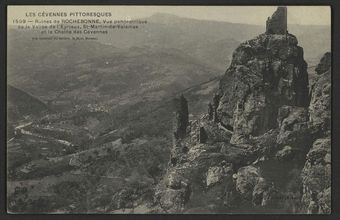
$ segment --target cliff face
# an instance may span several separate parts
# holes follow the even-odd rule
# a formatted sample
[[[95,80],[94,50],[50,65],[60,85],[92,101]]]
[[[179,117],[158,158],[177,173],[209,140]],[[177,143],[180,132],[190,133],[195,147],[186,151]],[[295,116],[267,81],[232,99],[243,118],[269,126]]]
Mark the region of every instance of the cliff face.
[[[208,113],[195,120],[189,121],[185,134],[179,138],[174,132],[174,144],[167,174],[157,187],[155,199],[159,205],[159,212],[184,213],[300,213],[329,213],[330,205],[330,90],[330,55],[326,54],[317,68],[319,79],[313,84],[309,95],[307,65],[303,57],[303,49],[299,46],[295,36],[281,31],[268,31],[267,21],[267,32],[240,45],[234,52],[232,61],[220,83],[220,87],[208,107]],[[270,19],[274,21],[278,15],[282,19],[281,6]],[[186,120],[177,120],[179,124],[175,128],[181,127],[181,124],[186,124]],[[281,28],[285,29],[285,21],[276,24],[284,24]]]
[[[302,171],[303,194],[302,201],[304,211],[311,214],[330,214],[331,210],[331,130],[331,53],[326,53],[322,58],[319,65],[317,66],[316,71],[320,76],[312,87],[311,96],[311,100],[309,108],[310,122],[320,134],[318,139],[314,142],[306,157],[306,161]]]
[[[246,142],[250,135],[255,136],[261,135],[270,129],[277,126],[276,117],[280,106],[287,105],[291,105],[304,107],[308,105],[308,75],[306,69],[307,65],[303,58],[303,49],[297,45],[298,43],[296,37],[290,34],[279,35],[275,34],[262,34],[254,39],[241,44],[233,54],[233,60],[225,75],[221,81],[219,92],[220,100],[217,109],[219,121],[228,126],[233,127],[234,133],[232,139],[232,143],[239,143]]]

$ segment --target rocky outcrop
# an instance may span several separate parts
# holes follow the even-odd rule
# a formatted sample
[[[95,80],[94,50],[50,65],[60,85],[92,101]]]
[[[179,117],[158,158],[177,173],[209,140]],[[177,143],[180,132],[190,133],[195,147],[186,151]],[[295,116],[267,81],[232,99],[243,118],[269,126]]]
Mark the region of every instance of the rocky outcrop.
[[[316,71],[320,76],[312,86],[311,93],[311,99],[309,108],[310,120],[314,125],[319,127],[322,131],[326,131],[330,130],[331,122],[331,57],[330,53],[326,53],[322,58],[319,65],[316,67]]]
[[[279,7],[267,24],[267,33],[241,44],[234,52],[232,62],[220,82],[219,90],[212,98],[207,114],[186,123],[187,107],[177,106],[175,133],[175,140],[172,151],[171,162],[166,175],[157,188],[156,199],[164,212],[186,213],[186,210],[202,210],[213,213],[221,212],[226,213],[240,212],[240,207],[245,207],[243,211],[263,209],[273,212],[310,213],[328,213],[330,209],[330,142],[330,68],[325,67],[330,56],[325,55],[317,69],[321,73],[309,92],[307,65],[303,57],[303,49],[299,47],[295,36],[286,32],[286,8]],[[183,106],[187,106],[187,102],[179,101]]]
[[[303,58],[303,49],[297,45],[297,41],[296,37],[290,34],[286,35],[274,35],[262,34],[254,39],[241,44],[234,53],[232,62],[225,75],[220,83],[219,93],[221,97],[217,109],[218,120],[224,124],[233,127],[234,132],[231,143],[246,143],[250,136],[258,136],[277,126],[276,119],[279,108],[284,105],[307,107],[309,102],[308,91],[308,75],[306,69],[307,65]]]
[[[190,194],[190,186],[188,180],[184,178],[182,174],[174,171],[169,170],[169,171],[165,177],[157,187],[156,186],[155,199],[156,203],[158,203],[160,207],[163,212],[170,213],[178,213],[183,211],[184,205],[189,198]]]
[[[208,187],[220,182],[223,181],[224,178],[232,178],[233,170],[233,165],[229,163],[227,164],[224,160],[221,164],[221,166],[213,166],[208,169],[207,173],[206,182],[206,186]]]
[[[157,202],[160,206],[162,208],[163,212],[170,213],[179,213],[183,211],[185,202],[188,200],[188,188],[173,189],[171,188],[167,188],[163,189],[156,190],[156,194]]]
[[[325,53],[321,59],[319,64],[317,66],[315,70],[316,73],[320,75],[330,70],[331,66],[331,54],[332,53],[329,52]]]
[[[316,71],[320,76],[316,81],[312,88],[311,100],[309,108],[310,120],[312,126],[319,131],[320,138],[316,140],[306,156],[306,161],[302,171],[303,194],[302,199],[303,211],[312,214],[329,214],[331,211],[331,138],[330,134],[331,124],[331,53],[326,53],[322,58],[319,65],[317,66]]]
[[[305,211],[310,214],[329,214],[331,209],[331,147],[331,137],[326,137],[328,138],[319,139],[314,142],[313,146],[307,155],[305,165],[302,171],[303,193],[302,201],[304,210]]]
[[[241,195],[245,200],[252,201],[253,206],[259,206],[266,207],[272,205],[274,201],[275,196],[277,193],[273,185],[268,183],[261,175],[259,168],[252,166],[246,166],[239,169],[236,176],[236,189]]]
[[[293,150],[291,146],[287,145],[285,146],[280,150],[276,153],[275,157],[279,160],[288,160],[292,158],[293,156]]]
[[[278,193],[277,191],[272,184],[269,184],[264,178],[260,177],[257,182],[253,190],[252,197],[252,202],[253,206],[260,206],[265,208],[270,207],[275,205],[276,199],[275,197],[277,197]]]
[[[277,143],[283,145],[288,145],[298,147],[304,146],[309,137],[308,122],[309,118],[308,117],[308,109],[303,107],[289,106],[282,106],[279,110],[278,115],[279,133],[277,137]]]
[[[252,197],[252,193],[256,184],[259,181],[260,177],[259,169],[253,166],[247,166],[239,169],[236,176],[236,188],[239,193],[245,198],[247,199],[251,199]]]

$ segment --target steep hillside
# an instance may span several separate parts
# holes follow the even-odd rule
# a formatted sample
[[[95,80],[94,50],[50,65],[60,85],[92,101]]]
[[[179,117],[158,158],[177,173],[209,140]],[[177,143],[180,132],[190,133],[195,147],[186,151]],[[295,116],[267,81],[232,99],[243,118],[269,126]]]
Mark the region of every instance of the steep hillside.
[[[308,92],[308,81],[307,66],[303,56],[303,48],[299,46],[295,36],[286,32],[286,7],[279,7],[267,23],[266,33],[242,43],[234,52],[232,62],[220,82],[219,89],[208,106],[208,113],[188,122],[187,101],[183,96],[179,98],[175,110],[171,156],[167,173],[157,187],[155,195],[156,205],[155,212],[174,213],[315,213],[322,214],[330,213],[330,173],[331,169],[330,158],[330,88],[330,53],[325,54],[316,69],[318,76],[312,87],[310,96]]]
[[[130,106],[114,110],[111,114],[105,114],[101,116],[94,114],[75,112],[74,115],[56,117],[51,114],[32,124],[20,129],[22,134],[17,136],[8,143],[9,194],[8,207],[11,212],[29,212],[104,213],[145,213],[152,212],[154,205],[153,196],[156,185],[164,174],[170,154],[172,118],[173,103],[171,98],[155,102],[140,102]],[[193,117],[206,111],[206,106],[211,96],[218,86],[218,78],[178,92],[183,93],[190,98],[189,108]],[[104,131],[93,139],[89,138],[87,132],[97,130]],[[88,126],[94,122],[96,117],[102,118],[97,128]],[[78,116],[84,117],[78,128],[73,124]],[[83,129],[87,126],[88,130]]]
[[[44,113],[47,113],[48,109],[47,105],[38,99],[23,91],[8,84],[7,89],[7,109],[8,121],[9,123],[19,121],[17,120],[25,119],[23,118],[27,116],[36,117],[40,116]]]
[[[144,47],[134,47],[124,51],[114,52],[114,49],[110,54],[88,59],[75,61],[72,65],[63,64],[63,68],[48,65],[44,68],[40,68],[33,70],[22,66],[22,71],[28,71],[27,74],[16,73],[15,71],[9,73],[8,80],[15,85],[28,91],[56,108],[72,108],[76,105],[95,104],[102,106],[106,109],[110,109],[114,106],[129,104],[147,100],[152,101],[156,101],[171,94],[175,91],[183,89],[195,84],[216,76],[220,74],[218,69],[201,64],[199,60],[186,55],[175,49],[163,50]],[[69,54],[65,54],[62,59],[67,59],[67,57],[74,57]],[[87,53],[92,52],[89,49]],[[47,61],[52,59],[46,58]],[[129,99],[129,103],[125,102]]]

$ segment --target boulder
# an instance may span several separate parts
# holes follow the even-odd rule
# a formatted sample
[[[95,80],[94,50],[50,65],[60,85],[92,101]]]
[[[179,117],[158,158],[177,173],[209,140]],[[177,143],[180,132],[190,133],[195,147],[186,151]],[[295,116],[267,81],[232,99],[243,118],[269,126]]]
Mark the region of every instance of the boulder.
[[[285,146],[280,150],[276,153],[275,157],[279,160],[284,161],[291,159],[293,156],[293,148],[291,146],[287,145]]]
[[[227,163],[224,161],[222,161],[220,165],[221,166],[213,166],[209,168],[207,172],[206,183],[207,187],[208,187],[220,182],[226,178],[232,177],[233,171],[233,166],[231,163]]]
[[[160,208],[163,212],[170,213],[178,213],[182,212],[185,204],[189,198],[190,194],[190,186],[187,179],[186,179],[179,173],[175,170],[171,170],[165,177],[157,186],[155,190],[155,196],[154,198],[156,203],[159,204]]]
[[[260,177],[259,170],[259,169],[253,166],[246,166],[240,168],[237,173],[236,180],[236,190],[240,193],[243,198],[251,200],[254,188],[258,182]]]
[[[219,182],[223,179],[224,175],[224,171],[223,167],[214,166],[209,168],[207,173],[206,182],[207,187],[209,187],[211,185],[215,184]]]

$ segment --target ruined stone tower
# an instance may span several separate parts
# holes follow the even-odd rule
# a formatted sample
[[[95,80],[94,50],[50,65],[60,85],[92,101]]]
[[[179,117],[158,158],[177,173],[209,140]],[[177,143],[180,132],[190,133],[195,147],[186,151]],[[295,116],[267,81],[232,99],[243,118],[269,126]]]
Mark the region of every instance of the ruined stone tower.
[[[235,144],[242,144],[246,143],[253,137],[257,137],[278,126],[276,120],[278,111],[282,106],[287,105],[303,107],[307,106],[309,102],[307,64],[304,59],[303,54],[303,48],[298,45],[298,40],[293,34],[287,33],[287,11],[286,7],[278,7],[271,17],[267,20],[265,33],[243,43],[233,52],[233,57],[230,65],[220,82],[220,87],[218,93],[220,96],[217,106],[216,117],[218,122],[233,133],[230,143]]]
[[[286,34],[287,32],[287,9],[285,6],[281,6],[277,8],[277,9],[271,17],[268,17],[266,24],[266,34]]]
[[[181,139],[185,137],[186,135],[186,130],[188,126],[189,122],[188,109],[188,105],[187,101],[183,95],[182,94],[179,98],[175,98],[174,100],[175,112],[174,133],[174,135],[175,139]]]

